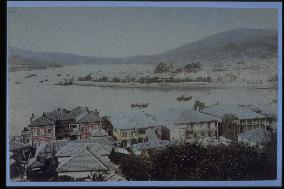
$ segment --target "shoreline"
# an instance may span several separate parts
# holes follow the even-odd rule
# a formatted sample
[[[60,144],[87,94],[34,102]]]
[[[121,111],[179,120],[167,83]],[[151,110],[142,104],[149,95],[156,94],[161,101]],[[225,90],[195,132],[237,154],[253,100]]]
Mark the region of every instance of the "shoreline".
[[[180,89],[178,88],[187,89],[210,89],[214,88],[216,89],[233,88],[237,88],[258,89],[278,89],[271,86],[264,86],[254,87],[243,85],[232,85],[232,83],[222,83],[202,82],[189,82],[169,83],[165,83],[167,84],[161,83],[142,84],[140,83],[122,83],[102,82],[89,82],[81,81],[81,82],[73,84],[71,85],[75,86],[80,86],[99,87],[120,88],[135,88],[156,89]]]

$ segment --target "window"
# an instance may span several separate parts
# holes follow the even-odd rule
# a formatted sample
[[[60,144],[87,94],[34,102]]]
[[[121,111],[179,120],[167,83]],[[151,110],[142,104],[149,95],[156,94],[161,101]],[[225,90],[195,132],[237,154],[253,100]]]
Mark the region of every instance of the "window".
[[[48,130],[47,128],[47,133],[48,135],[52,135],[52,129],[50,127]]]
[[[79,131],[77,129],[77,125],[70,125],[70,130],[74,132],[75,132]]]
[[[145,134],[145,129],[144,128],[142,129],[138,129],[138,134]]]
[[[37,129],[33,129],[33,136],[37,136]]]
[[[40,134],[40,129],[37,129],[37,136],[41,135]]]
[[[80,128],[80,132],[85,132],[85,127],[83,126],[81,127]]]
[[[88,131],[91,131],[91,126],[88,126]]]
[[[131,137],[135,137],[135,131],[131,131]]]
[[[127,137],[127,132],[122,132],[122,137]]]
[[[26,143],[29,143],[29,139],[26,139]]]
[[[45,135],[44,130],[45,129],[40,129],[40,135],[43,136]]]

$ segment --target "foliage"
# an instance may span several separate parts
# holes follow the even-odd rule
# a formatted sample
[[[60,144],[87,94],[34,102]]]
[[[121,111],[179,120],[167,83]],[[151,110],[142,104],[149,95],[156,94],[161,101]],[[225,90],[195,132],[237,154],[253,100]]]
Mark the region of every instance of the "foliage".
[[[265,170],[269,169],[270,163],[266,157],[259,153],[255,147],[251,147],[238,143],[232,143],[227,146],[223,145],[209,146],[202,146],[198,144],[185,144],[170,146],[167,148],[157,151],[151,151],[148,153],[137,156],[138,155],[131,154],[126,160],[122,161],[120,166],[124,175],[130,180],[200,180],[254,180],[275,179],[276,169],[269,173]]]
[[[80,77],[79,76],[78,81],[91,81],[92,79],[91,75],[93,74],[90,73],[84,77]]]
[[[108,80],[109,79],[105,76],[102,77],[97,80],[100,82],[107,82]]]
[[[192,109],[197,110],[198,108],[199,111],[205,109],[206,107],[205,103],[204,102],[200,102],[198,99],[196,102],[195,100],[194,108]]]
[[[169,71],[168,66],[164,63],[162,62],[157,65],[156,66],[154,69],[154,73],[164,73]]]
[[[114,78],[113,77],[112,82],[120,82],[120,79],[118,78]]]
[[[183,69],[184,69],[185,72],[192,73],[190,72],[195,72],[195,73],[201,70],[199,63],[193,63],[185,65]]]

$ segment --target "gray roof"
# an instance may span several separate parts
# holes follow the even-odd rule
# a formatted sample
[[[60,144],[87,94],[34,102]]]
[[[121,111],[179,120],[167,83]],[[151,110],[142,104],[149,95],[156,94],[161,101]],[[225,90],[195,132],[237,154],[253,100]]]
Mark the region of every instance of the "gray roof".
[[[165,122],[167,126],[174,125],[182,124],[195,123],[205,122],[214,121],[218,121],[218,118],[190,109],[180,108],[171,108],[167,110],[161,112],[158,117]]]
[[[151,141],[143,143],[140,143],[132,145],[132,147],[131,147],[134,151],[139,150],[137,151],[144,150],[153,149],[164,148],[171,145],[176,144],[172,141],[166,140],[154,140],[156,141]]]
[[[53,152],[56,153],[62,148],[67,145],[67,144],[71,142],[70,141],[64,140],[55,140],[57,141],[43,143],[38,147],[36,151],[35,156],[36,158],[38,155],[42,156],[46,156],[46,154],[53,153]]]
[[[17,150],[23,150],[27,148],[35,148],[30,145],[26,144],[25,144],[18,142],[14,141],[10,141],[9,144],[9,151],[11,152]]]
[[[163,126],[164,124],[163,122],[158,119],[155,115],[146,113],[141,111],[131,111],[131,112],[120,114],[112,117],[111,120],[112,124],[114,128],[123,129],[140,128],[144,128],[154,126]]]
[[[90,112],[81,118],[78,122],[79,123],[89,123],[96,122],[101,120],[98,113],[96,112],[94,112],[90,111]]]
[[[55,122],[44,116],[42,116],[32,121],[29,126],[41,126],[54,125],[55,123]]]
[[[227,104],[228,105],[218,105],[209,107],[203,110],[202,112],[207,114],[212,115],[217,117],[222,118],[227,114],[232,114],[240,119],[249,119],[260,118],[264,118],[266,117],[262,115],[252,111],[246,108],[235,105],[231,105]]]
[[[74,154],[71,158],[64,162],[62,162],[56,170],[58,172],[70,172],[85,171],[104,170],[109,170],[108,166],[101,161],[96,155],[94,155],[92,151],[89,147],[90,146],[85,146],[85,147],[81,149],[78,153]]]
[[[37,126],[54,125],[56,121],[64,121],[75,120],[76,123],[91,123],[96,122],[101,120],[98,112],[90,111],[85,107],[80,107],[70,110],[62,109],[64,110],[62,110],[58,108],[54,110],[51,112],[46,112],[40,117],[34,120],[30,123],[30,126]]]
[[[59,151],[56,154],[57,157],[68,157],[72,156],[78,152],[82,149],[88,147],[91,152],[97,155],[108,155],[110,152],[109,148],[103,145],[95,143],[85,142],[72,142],[70,143],[64,147]]]

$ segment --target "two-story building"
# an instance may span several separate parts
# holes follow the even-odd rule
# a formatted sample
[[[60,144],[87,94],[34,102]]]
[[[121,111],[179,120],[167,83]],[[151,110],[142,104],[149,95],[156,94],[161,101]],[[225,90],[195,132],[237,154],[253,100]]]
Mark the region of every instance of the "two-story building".
[[[99,112],[95,111],[91,111],[86,107],[77,107],[71,110],[57,108],[51,112],[44,112],[39,118],[35,118],[33,113],[30,122],[29,127],[31,131],[31,137],[32,145],[36,147],[43,142],[48,142],[56,140],[66,139],[75,140],[80,140],[88,138],[92,135],[93,132],[98,131],[102,131],[101,119],[99,115]]]
[[[217,105],[209,107],[203,110],[202,109],[202,113],[213,116],[222,120],[219,124],[219,135],[228,138],[233,139],[237,139],[237,136],[241,133],[243,133],[253,129],[260,128],[266,130],[267,124],[267,119],[265,115],[260,114],[248,109],[237,105],[232,105],[229,104],[225,105]]]
[[[128,147],[134,144],[146,142],[159,139],[162,140],[169,140],[169,129],[167,129],[161,121],[157,119],[156,115],[146,113],[141,111],[130,111],[132,112],[125,113],[112,117],[111,120],[113,127],[113,134],[117,141],[117,145],[123,147]]]
[[[191,110],[193,109],[177,108],[175,109],[173,108],[163,111],[159,114],[159,119],[164,121],[165,125],[171,130],[170,132],[170,136],[171,140],[180,140],[185,141],[188,139],[200,139],[208,137],[211,137],[215,139],[218,139],[218,123],[220,119],[213,116],[207,115],[197,111]]]

